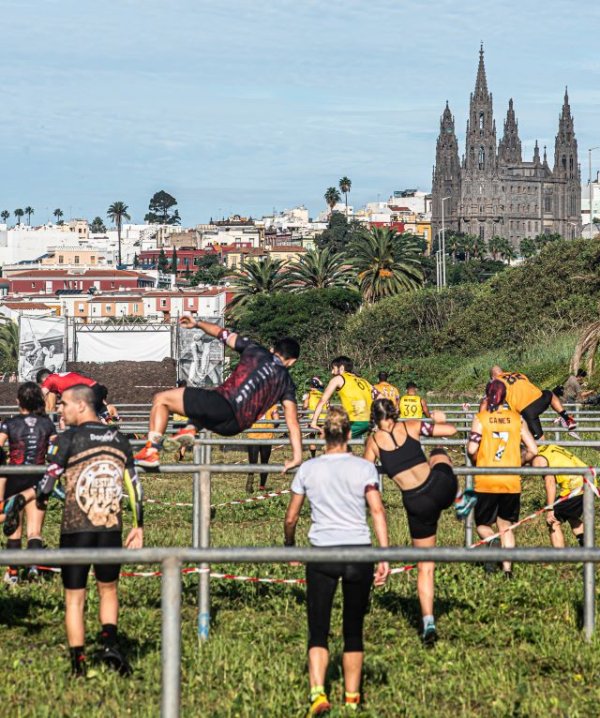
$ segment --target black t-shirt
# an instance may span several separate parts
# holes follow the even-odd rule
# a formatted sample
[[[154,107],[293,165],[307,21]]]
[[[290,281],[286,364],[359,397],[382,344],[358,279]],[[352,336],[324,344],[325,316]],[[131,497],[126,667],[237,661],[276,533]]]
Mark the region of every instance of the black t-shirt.
[[[138,482],[131,447],[127,438],[117,430],[96,422],[89,422],[68,430],[59,436],[49,454],[49,466],[40,486],[42,494],[50,494],[53,484],[60,478],[64,479],[65,503],[61,531],[64,534],[92,531],[122,531],[121,499],[125,488],[130,493],[131,482]]]
[[[225,398],[231,406],[241,431],[248,428],[273,405],[286,400],[296,403],[296,388],[287,369],[274,354],[250,339],[238,336],[234,349],[241,354],[239,363],[225,382],[214,390]]]
[[[47,415],[41,415],[28,414],[15,416],[0,423],[0,433],[6,434],[8,438],[8,456],[10,464],[17,465],[44,465],[50,437],[56,433],[55,426]]]

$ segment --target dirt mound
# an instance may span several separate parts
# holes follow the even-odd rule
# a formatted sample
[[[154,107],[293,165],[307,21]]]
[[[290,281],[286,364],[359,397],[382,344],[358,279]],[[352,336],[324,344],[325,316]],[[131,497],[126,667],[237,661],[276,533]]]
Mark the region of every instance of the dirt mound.
[[[104,363],[78,362],[69,362],[67,370],[78,372],[94,378],[108,388],[110,401],[118,405],[124,403],[150,403],[154,394],[158,391],[174,387],[176,383],[176,362],[172,359],[164,359],[160,362],[146,362],[120,361]]]
[[[109,391],[109,400],[116,404],[150,404],[153,396],[157,391],[174,387],[176,383],[176,362],[172,359],[165,359],[160,362],[145,362],[121,361],[106,363],[92,363],[68,362],[68,371],[74,371],[89,376],[106,385]],[[7,406],[16,406],[16,397],[18,384],[13,382],[0,382],[0,405]]]

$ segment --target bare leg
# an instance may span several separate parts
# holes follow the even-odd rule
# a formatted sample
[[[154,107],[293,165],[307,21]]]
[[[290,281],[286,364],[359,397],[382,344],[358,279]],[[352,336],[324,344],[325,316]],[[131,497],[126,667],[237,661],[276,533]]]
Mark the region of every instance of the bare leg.
[[[417,564],[418,575],[417,578],[417,589],[422,615],[423,616],[433,615],[434,585],[434,574],[435,564],[432,562],[421,562]],[[419,548],[425,548],[434,547],[436,543],[436,535],[422,539],[412,539],[413,546]]]
[[[183,398],[184,388],[176,388],[154,394],[152,408],[150,414],[148,435],[150,440],[157,439],[163,435],[167,426],[170,414],[173,413],[183,414],[184,410],[183,405]]]
[[[99,620],[102,625],[107,624],[117,625],[119,608],[118,595],[118,581],[107,583],[96,581],[99,597]]]
[[[554,548],[565,548],[565,543],[564,536],[560,522],[554,521],[548,525],[551,544]]]
[[[28,541],[34,539],[41,539],[42,529],[45,515],[45,511],[39,510],[34,502],[31,502],[26,505],[25,511],[27,522],[27,537]]]
[[[500,537],[502,547],[507,548],[514,548],[516,544],[514,534],[512,531],[505,531],[512,523],[498,517],[497,520],[497,525],[500,532],[503,532]],[[511,570],[511,562],[503,561],[502,566],[505,572]]]
[[[564,411],[564,407],[558,396],[552,392],[551,406],[554,411],[558,414],[560,414]]]
[[[320,647],[311,647],[308,652],[308,658],[309,678],[311,687],[316,686],[324,686],[325,682],[326,672],[329,660],[329,653],[328,649]]]
[[[345,691],[348,693],[358,693],[360,689],[364,652],[344,652],[342,657]],[[324,685],[322,683],[315,685]],[[323,673],[323,681],[325,677]]]
[[[70,647],[79,647],[84,645],[85,639],[84,613],[86,593],[86,589],[65,589],[65,604],[66,608],[65,617],[65,623],[68,643]]]

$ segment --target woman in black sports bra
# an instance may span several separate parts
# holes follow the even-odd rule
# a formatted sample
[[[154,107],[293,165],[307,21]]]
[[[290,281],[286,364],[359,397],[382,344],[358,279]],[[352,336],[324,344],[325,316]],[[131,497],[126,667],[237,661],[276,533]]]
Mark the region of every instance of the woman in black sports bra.
[[[434,423],[411,420],[398,423],[398,411],[392,402],[386,399],[378,399],[372,403],[371,418],[376,430],[369,438],[365,446],[364,458],[373,462],[379,459],[384,471],[401,489],[413,546],[421,548],[435,546],[438,521],[442,511],[452,506],[458,492],[458,484],[449,456],[443,448],[432,449],[428,460],[420,444],[420,436],[450,437],[456,434],[456,427],[448,423],[443,412],[433,411],[430,416]],[[420,562],[418,566],[417,588],[423,619],[422,641],[425,646],[432,646],[437,638],[433,610],[434,584],[434,562]]]

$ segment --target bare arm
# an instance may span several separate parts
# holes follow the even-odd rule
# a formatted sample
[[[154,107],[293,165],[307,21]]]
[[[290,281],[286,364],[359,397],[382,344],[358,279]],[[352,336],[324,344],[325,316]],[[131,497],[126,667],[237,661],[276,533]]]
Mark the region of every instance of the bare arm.
[[[479,447],[480,443],[477,441],[470,438],[467,444],[467,452],[472,461],[475,462]],[[471,431],[471,435],[477,435],[481,436],[482,426],[479,420],[475,416],[472,422]]]
[[[421,403],[423,415],[428,419],[431,415],[428,406],[425,400],[421,398]]]
[[[283,401],[284,418],[289,431],[290,441],[292,448],[292,459],[284,462],[284,473],[288,470],[302,463],[302,436],[298,420],[297,407],[295,402],[288,400]]]
[[[204,333],[219,339],[224,329],[217,324],[201,320],[197,320],[190,316],[182,316],[179,321],[181,326],[189,329],[196,328],[201,329]],[[227,346],[234,349],[238,333],[232,332],[227,335],[226,342]]]
[[[379,458],[379,454],[377,446],[372,436],[369,436],[366,443],[363,455],[364,459],[373,463]]]
[[[538,452],[538,447],[529,429],[524,420],[521,420],[521,439],[525,447],[526,451],[524,459],[524,463],[531,462]]]
[[[379,490],[371,490],[366,492],[366,499],[373,521],[373,527],[379,547],[389,547],[386,514]],[[375,575],[375,585],[378,586],[384,584],[389,574],[389,566],[388,562],[380,562],[377,567]]]
[[[45,393],[45,405],[46,413],[50,414],[56,410],[57,397],[56,394],[47,390],[42,388],[42,393]]]
[[[292,494],[284,520],[284,545],[289,546],[295,545],[295,536],[296,528],[299,517],[305,498],[305,495],[293,493]]]
[[[335,392],[337,390],[343,386],[344,380],[342,376],[336,376],[331,379],[314,411],[310,424],[311,428],[317,429],[319,428],[317,424],[318,420],[324,406],[331,398]]]
[[[8,438],[8,436],[6,433],[2,432],[0,432],[0,447],[4,446]]]

